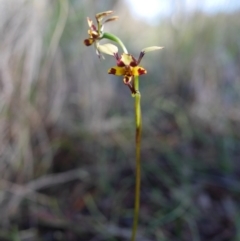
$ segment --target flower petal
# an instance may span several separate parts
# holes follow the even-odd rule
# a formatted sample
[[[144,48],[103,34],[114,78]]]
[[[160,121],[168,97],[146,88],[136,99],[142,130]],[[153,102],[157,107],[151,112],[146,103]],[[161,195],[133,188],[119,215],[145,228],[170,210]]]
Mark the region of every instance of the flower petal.
[[[97,30],[94,24],[93,25],[93,21],[89,18],[87,18],[88,25],[90,29],[92,29],[96,31]]]
[[[132,76],[125,75],[123,79],[124,84],[129,84],[131,82],[132,78]],[[131,86],[131,85],[130,84],[130,86]]]
[[[147,70],[140,66],[137,66],[132,68],[132,72],[133,76],[137,76],[142,75],[147,73]]]
[[[92,45],[94,41],[94,39],[90,38],[89,39],[85,39],[84,42],[85,45],[88,46]]]
[[[142,49],[143,54],[144,53],[157,50],[163,49],[165,47],[154,46],[150,46],[152,47],[149,47]]]
[[[90,37],[97,38],[99,36],[98,32],[97,32],[94,30],[88,30],[88,33]]]
[[[134,60],[133,56],[129,54],[123,53],[120,58],[119,61],[120,66],[121,65],[121,61],[125,66],[131,65],[129,64],[135,61]]]
[[[118,16],[114,16],[104,21],[104,23],[107,23],[108,22],[117,20],[119,17]]]
[[[113,74],[119,76],[125,75],[125,67],[113,66],[115,67],[113,67],[108,70],[108,74]]]
[[[113,55],[117,53],[118,51],[117,45],[116,47],[115,45],[108,43],[110,44],[99,45],[98,44],[97,49],[101,52],[106,54]]]
[[[113,11],[109,10],[110,11],[101,12],[95,15],[96,18],[98,22],[102,21],[102,20],[104,17],[109,15],[113,13]]]

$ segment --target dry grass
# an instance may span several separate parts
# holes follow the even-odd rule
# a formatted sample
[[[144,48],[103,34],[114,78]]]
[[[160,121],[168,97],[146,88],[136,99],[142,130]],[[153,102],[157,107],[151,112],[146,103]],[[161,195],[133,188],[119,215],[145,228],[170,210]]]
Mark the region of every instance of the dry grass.
[[[208,16],[199,13],[193,16],[179,17],[178,21],[167,20],[154,27],[133,19],[132,25],[128,24],[131,17],[120,2],[105,1],[106,8],[94,0],[78,1],[54,1],[2,0],[0,4],[0,126],[0,212],[5,217],[0,223],[0,240],[33,240],[40,236],[44,241],[49,233],[56,235],[52,240],[127,240],[131,219],[133,198],[132,191],[134,182],[132,169],[134,150],[133,101],[122,81],[107,75],[106,70],[113,65],[112,58],[101,62],[95,57],[93,48],[85,48],[81,43],[87,36],[86,14],[93,18],[95,12],[113,8],[122,18],[114,26],[110,24],[107,28],[118,34],[122,34],[133,54],[137,55],[140,49],[158,43],[166,48],[160,53],[145,56],[142,63],[149,73],[141,79],[143,114],[143,183],[142,204],[139,240],[205,240],[238,240],[239,234],[239,146],[239,109],[240,105],[239,76],[240,28],[238,19],[240,14]],[[144,26],[147,31],[139,31]]]

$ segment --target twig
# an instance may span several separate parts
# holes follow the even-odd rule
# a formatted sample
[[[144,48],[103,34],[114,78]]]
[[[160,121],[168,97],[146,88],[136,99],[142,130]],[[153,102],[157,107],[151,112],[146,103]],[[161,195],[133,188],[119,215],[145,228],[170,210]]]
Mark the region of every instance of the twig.
[[[5,211],[5,216],[6,214],[10,215],[16,212],[16,210],[19,204],[22,200],[24,198],[30,194],[34,193],[39,190],[42,189],[56,185],[57,185],[71,181],[77,179],[87,180],[89,176],[89,172],[79,169],[75,170],[73,170],[58,174],[51,174],[37,179],[29,182],[29,183],[22,186],[8,181],[3,179],[0,180],[0,187],[4,189],[6,189],[14,194],[16,196],[9,202],[8,206]]]

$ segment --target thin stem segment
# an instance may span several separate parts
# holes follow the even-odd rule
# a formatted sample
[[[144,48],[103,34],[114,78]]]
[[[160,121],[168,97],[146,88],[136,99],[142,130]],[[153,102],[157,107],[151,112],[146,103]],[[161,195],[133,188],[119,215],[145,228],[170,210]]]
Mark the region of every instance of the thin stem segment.
[[[141,96],[139,90],[139,81],[138,76],[134,76],[134,87],[136,91],[136,94],[134,94],[135,100],[135,112],[136,134],[136,160],[135,181],[135,194],[134,209],[134,213],[132,231],[131,241],[135,241],[136,240],[136,236],[138,224],[139,215],[140,201],[141,178],[141,162],[140,158],[141,152],[141,132],[142,128],[141,109]],[[115,42],[119,44],[122,48],[123,52],[127,54],[128,52],[125,46],[121,40],[116,36],[112,34],[104,32],[102,38],[105,38]]]
[[[138,76],[134,76],[134,86],[136,90],[135,101],[135,112],[136,132],[136,171],[135,176],[136,174],[135,193],[134,214],[133,224],[132,228],[132,232],[131,241],[135,241],[138,224],[139,214],[140,201],[141,173],[141,162],[140,158],[141,146],[141,132],[142,128],[141,109],[141,104],[140,99],[141,101],[141,96],[139,90],[139,83]]]
[[[102,38],[103,40],[103,38],[108,39],[117,43],[120,45],[124,53],[128,53],[128,52],[125,46],[121,40],[116,36],[112,34],[105,32],[104,31]]]

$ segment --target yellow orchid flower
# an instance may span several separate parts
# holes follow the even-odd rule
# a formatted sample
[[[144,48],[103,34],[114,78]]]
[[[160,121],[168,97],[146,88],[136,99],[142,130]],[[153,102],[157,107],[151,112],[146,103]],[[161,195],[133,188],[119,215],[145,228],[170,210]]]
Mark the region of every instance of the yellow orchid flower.
[[[120,56],[119,57],[118,53],[113,53],[117,61],[117,66],[111,67],[108,71],[109,74],[111,74],[119,76],[124,76],[123,79],[124,84],[128,86],[133,94],[136,94],[136,89],[135,91],[134,85],[131,84],[133,76],[138,76],[143,75],[147,73],[147,70],[140,66],[139,65],[141,61],[141,60],[147,51],[148,52],[158,50],[163,48],[164,47],[153,46],[143,49],[140,53],[138,60],[137,60],[130,54],[124,53]]]
[[[87,20],[89,28],[88,32],[89,38],[84,40],[84,44],[87,46],[89,46],[96,42],[102,38],[103,28],[103,24],[107,22],[113,21],[118,19],[118,17],[116,16],[112,16],[114,17],[109,18],[102,23],[103,19],[107,16],[113,13],[113,11],[107,11],[96,14],[95,17],[97,22],[97,26],[95,25],[94,25],[93,21],[89,18],[87,18]]]

